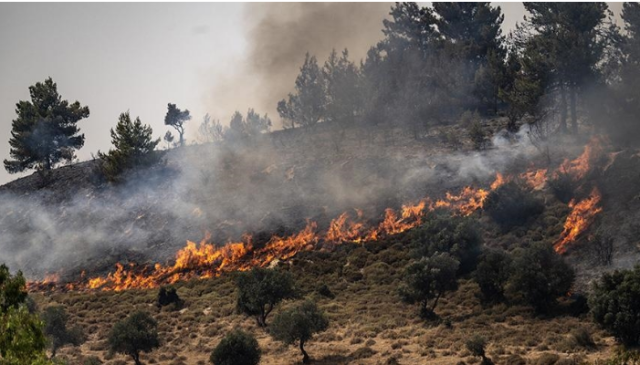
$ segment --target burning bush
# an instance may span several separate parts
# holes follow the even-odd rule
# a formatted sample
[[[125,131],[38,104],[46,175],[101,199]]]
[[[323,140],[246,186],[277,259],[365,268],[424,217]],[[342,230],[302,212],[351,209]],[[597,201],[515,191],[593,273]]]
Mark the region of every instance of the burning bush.
[[[128,355],[132,357],[136,365],[141,365],[140,356],[140,352],[150,352],[155,348],[160,346],[157,329],[157,323],[147,312],[137,311],[125,319],[120,321],[115,324],[110,333],[108,339],[109,346],[111,351]]]
[[[211,354],[210,358],[210,362],[215,365],[233,365],[237,364],[250,365],[257,365],[261,357],[261,351],[257,341],[254,336],[240,330],[236,330],[226,335],[216,347]]]
[[[478,231],[469,218],[444,215],[434,215],[429,219],[413,233],[412,240],[412,244],[417,247],[417,251],[420,256],[431,256],[439,252],[447,252],[459,262],[459,269],[461,273],[467,273],[472,271],[475,267],[478,256],[480,255],[482,239]]]
[[[310,301],[306,301],[280,313],[275,318],[270,330],[270,334],[277,340],[289,345],[298,342],[301,351],[303,355],[303,363],[309,363],[310,359],[307,353],[304,349],[304,344],[313,338],[314,334],[325,331],[328,328],[329,322],[322,310],[317,307],[316,303]]]
[[[575,276],[574,270],[547,244],[537,244],[516,253],[513,265],[513,274],[510,279],[510,285],[515,294],[534,307],[539,312],[547,312],[556,302],[557,298],[568,293],[572,286]]]
[[[600,280],[594,283],[593,292],[589,300],[589,305],[595,321],[615,336],[617,340],[626,346],[633,347],[640,345],[640,304],[640,265],[631,270],[617,271],[604,274]]]
[[[484,300],[488,302],[499,302],[503,300],[506,285],[512,272],[512,260],[508,253],[501,250],[487,250],[480,258],[474,277],[480,288]]]
[[[526,189],[516,181],[509,181],[489,193],[484,205],[484,209],[503,230],[507,230],[515,226],[522,225],[531,217],[539,215],[544,210],[544,206],[542,202],[532,196],[530,189]]]
[[[458,286],[456,275],[460,263],[449,254],[444,252],[435,255],[429,258],[424,258],[409,265],[406,269],[404,286],[400,290],[400,294],[403,300],[410,304],[419,304],[420,310],[420,316],[425,319],[433,319],[435,315],[434,311],[439,299],[447,292],[456,290]]]
[[[255,316],[259,326],[266,327],[266,318],[281,300],[294,298],[296,294],[291,274],[276,269],[254,268],[251,271],[238,273],[236,277],[236,284],[238,292],[237,297],[237,311],[251,316]]]

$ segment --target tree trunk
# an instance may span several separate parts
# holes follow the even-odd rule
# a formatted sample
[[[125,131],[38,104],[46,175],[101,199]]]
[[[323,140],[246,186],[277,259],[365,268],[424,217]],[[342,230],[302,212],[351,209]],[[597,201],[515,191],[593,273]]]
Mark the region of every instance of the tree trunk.
[[[300,341],[300,345],[299,346],[301,351],[303,355],[303,363],[306,364],[310,363],[310,358],[307,353],[304,349],[304,341]]]
[[[140,361],[139,357],[140,357],[138,353],[135,353],[131,355],[134,360],[135,364],[138,365],[142,365],[142,363]]]
[[[576,97],[576,93],[577,93],[575,85],[571,85],[571,87],[569,91],[570,93],[570,103],[571,119],[571,123],[572,133],[576,136],[578,131],[577,122],[577,118]]]
[[[559,130],[562,134],[567,132],[567,123],[566,125],[567,117],[567,108],[566,91],[564,87],[564,85],[563,84],[560,88],[560,113]]]

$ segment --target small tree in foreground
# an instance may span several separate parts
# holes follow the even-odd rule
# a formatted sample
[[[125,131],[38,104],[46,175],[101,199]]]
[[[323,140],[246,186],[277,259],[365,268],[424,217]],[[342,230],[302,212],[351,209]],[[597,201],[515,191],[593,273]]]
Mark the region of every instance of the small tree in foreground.
[[[128,355],[132,357],[136,365],[141,365],[140,356],[140,352],[150,352],[155,348],[160,347],[157,330],[157,323],[147,312],[137,311],[125,319],[116,323],[109,334],[108,341],[109,347],[111,351]]]
[[[419,304],[420,310],[420,316],[425,319],[433,319],[435,315],[434,311],[437,305],[438,301],[446,292],[456,290],[458,286],[456,275],[459,266],[459,262],[453,258],[447,253],[438,253],[429,258],[425,258],[408,265],[405,275],[405,284],[400,290],[400,294],[403,300],[410,304]]]
[[[312,339],[313,335],[324,331],[328,328],[329,322],[325,315],[317,306],[314,302],[306,301],[280,313],[276,316],[269,331],[273,338],[288,345],[298,342],[301,351],[303,356],[303,363],[310,363],[310,358],[304,348],[305,343]]]
[[[42,315],[42,319],[45,325],[44,328],[44,333],[49,339],[52,353],[51,358],[55,357],[57,350],[61,347],[67,344],[78,346],[84,341],[84,336],[80,327],[67,328],[68,316],[64,307],[62,306],[51,306],[46,308]]]
[[[519,252],[514,259],[513,268],[513,274],[510,280],[510,285],[516,295],[520,295],[526,303],[531,305],[539,312],[547,312],[556,302],[557,298],[567,294],[572,287],[575,276],[574,270],[565,262],[561,256],[556,253],[550,245],[546,244],[537,244]]]
[[[292,276],[289,273],[274,269],[256,268],[249,271],[238,273],[236,277],[236,285],[238,290],[237,299],[237,310],[242,313],[256,317],[257,323],[260,327],[265,327],[267,317],[278,303],[285,299],[289,299],[294,298],[296,293],[294,288]]]
[[[261,351],[257,341],[254,336],[240,330],[236,330],[226,335],[216,347],[213,351],[210,357],[210,362],[215,365],[234,365],[238,364],[247,365],[257,365],[261,357]]]
[[[502,250],[498,250],[490,249],[481,255],[478,265],[474,274],[474,278],[480,288],[484,301],[489,302],[501,302],[504,298],[505,287],[510,277],[512,270],[512,260],[510,256]]]
[[[485,349],[486,347],[486,341],[482,336],[476,335],[470,339],[466,341],[465,345],[469,352],[474,356],[481,357],[482,360],[481,365],[493,365],[493,361],[486,357]]]
[[[15,275],[11,275],[9,268],[4,264],[0,264],[0,314],[6,312],[11,307],[17,308],[20,304],[24,303],[27,297],[26,282],[21,272],[19,270]]]
[[[614,335],[617,340],[628,347],[635,347],[640,345],[640,264],[632,270],[615,271],[610,273],[605,273],[593,286],[592,294],[589,299],[589,304],[594,320],[605,329]]]

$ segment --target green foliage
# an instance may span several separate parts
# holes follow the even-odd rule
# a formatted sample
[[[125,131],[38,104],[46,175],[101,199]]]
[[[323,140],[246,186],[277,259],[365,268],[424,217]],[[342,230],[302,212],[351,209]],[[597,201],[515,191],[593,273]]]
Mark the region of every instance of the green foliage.
[[[182,111],[174,104],[169,103],[167,113],[164,120],[165,125],[173,127],[179,134],[179,142],[180,146],[184,146],[184,135],[185,129],[184,124],[191,119],[190,112],[187,110]]]
[[[606,273],[597,281],[593,284],[592,293],[589,299],[589,304],[594,320],[605,329],[615,336],[617,340],[626,346],[631,347],[640,345],[640,300],[640,265],[631,270],[615,271],[610,273]]]
[[[143,125],[138,116],[133,122],[128,112],[121,114],[115,130],[111,128],[111,136],[114,149],[110,150],[108,154],[98,153],[101,171],[108,180],[112,181],[116,181],[122,173],[129,169],[154,165],[159,162],[161,156],[154,152],[155,148],[161,139],[153,140],[152,136],[153,132],[151,126]]]
[[[509,254],[501,250],[493,249],[489,249],[482,254],[474,274],[474,278],[480,288],[484,301],[491,302],[501,302],[504,298],[505,288],[512,272],[512,260]]]
[[[289,94],[288,100],[283,100],[278,103],[277,109],[282,119],[289,124],[284,126],[294,127],[297,124],[303,126],[308,126],[313,125],[322,120],[325,115],[326,97],[323,76],[315,56],[310,56],[307,52],[305,60],[295,81],[295,94]]]
[[[548,244],[535,244],[527,248],[519,251],[515,255],[513,266],[513,273],[509,282],[510,289],[513,290],[514,294],[521,297],[526,303],[532,306],[539,312],[548,312],[556,302],[557,298],[567,294],[572,287],[575,276],[574,270]]]
[[[10,307],[7,311],[0,314],[0,363],[4,365],[25,365],[44,364],[48,363],[44,352],[47,342],[46,338],[43,333],[43,323],[36,315],[30,314],[25,306],[22,305],[18,307]]]
[[[363,103],[362,96],[360,89],[360,75],[357,66],[349,60],[348,50],[346,48],[339,58],[335,50],[332,51],[322,70],[324,80],[326,89],[326,121],[340,123],[344,125],[354,123],[356,117],[362,114]]]
[[[9,268],[4,264],[0,264],[0,314],[6,312],[10,308],[17,308],[20,304],[24,303],[27,297],[26,282],[21,272],[19,270],[15,275],[11,275]]]
[[[67,328],[68,316],[64,307],[62,306],[51,306],[46,308],[41,317],[45,325],[44,328],[44,333],[50,340],[52,354],[51,357],[55,357],[57,350],[61,347],[67,344],[71,344],[78,347],[85,340],[84,335],[80,327]]]
[[[140,352],[150,352],[155,348],[160,346],[157,329],[157,323],[147,312],[137,311],[114,325],[109,335],[108,340],[109,347],[111,351],[128,355],[132,357],[136,365],[141,365],[140,356]]]
[[[29,169],[35,168],[45,180],[49,177],[49,172],[58,163],[63,160],[72,160],[74,156],[74,150],[80,149],[84,144],[84,134],[79,134],[78,122],[89,116],[89,108],[81,106],[77,101],[71,104],[58,95],[57,86],[49,77],[43,83],[39,82],[29,88],[31,101],[21,101],[16,105],[17,119],[12,121],[12,131],[9,143],[11,147],[10,152],[11,160],[4,160],[5,169],[10,173],[17,173]]]
[[[469,137],[473,144],[474,148],[478,150],[484,148],[486,143],[485,139],[486,135],[481,122],[475,119],[468,127],[468,131]]]
[[[162,286],[159,290],[156,303],[157,307],[161,308],[162,307],[172,305],[173,309],[177,309],[181,308],[184,303],[182,299],[178,296],[176,288],[172,287],[166,287]]]
[[[301,351],[303,355],[303,363],[308,363],[310,359],[304,348],[304,344],[311,340],[314,334],[322,332],[328,328],[329,322],[325,315],[317,306],[314,302],[309,301],[305,301],[297,305],[278,314],[275,318],[269,331],[273,338],[288,345],[298,342]]]
[[[459,273],[467,273],[473,271],[476,265],[477,259],[481,252],[482,239],[477,229],[470,218],[446,215],[434,214],[427,218],[424,224],[419,227],[412,235],[412,245],[417,248],[417,253],[421,256],[430,256],[440,252],[447,252],[459,262]]]
[[[291,274],[275,269],[268,269],[256,267],[249,271],[238,273],[235,278],[237,289],[237,311],[251,316],[255,316],[259,326],[263,327],[267,325],[266,318],[281,300],[294,298],[296,294]]]
[[[420,316],[425,319],[431,319],[435,317],[434,311],[440,298],[447,292],[457,290],[458,284],[456,274],[460,263],[448,253],[447,252],[437,253],[428,258],[425,257],[408,265],[405,272],[404,284],[400,289],[400,294],[403,301],[410,304],[418,304],[420,308]],[[433,302],[429,306],[429,301]]]
[[[515,226],[523,225],[527,220],[540,214],[544,209],[544,204],[533,196],[530,189],[524,187],[516,181],[509,181],[490,192],[485,201],[483,208],[494,220],[502,229],[507,230]]]
[[[224,140],[236,142],[244,140],[250,140],[265,132],[269,131],[272,125],[270,118],[267,115],[261,116],[252,109],[250,108],[247,113],[246,119],[241,113],[237,111],[234,113],[229,124],[229,129],[224,129],[223,136]]]
[[[240,330],[236,330],[226,335],[216,347],[213,351],[210,357],[210,362],[215,365],[234,365],[238,364],[245,365],[257,365],[261,357],[261,351],[257,341],[254,336]]]

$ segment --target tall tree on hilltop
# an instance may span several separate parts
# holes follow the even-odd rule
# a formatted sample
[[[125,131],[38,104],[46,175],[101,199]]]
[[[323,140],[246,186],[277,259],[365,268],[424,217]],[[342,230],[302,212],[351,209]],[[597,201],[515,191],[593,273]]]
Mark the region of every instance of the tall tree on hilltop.
[[[478,100],[479,106],[484,110],[490,110],[496,113],[498,106],[498,91],[504,80],[504,61],[507,54],[503,44],[504,40],[501,30],[501,26],[504,18],[500,7],[492,7],[490,3],[478,2],[461,3],[443,2],[433,4],[437,27],[441,41],[453,57],[458,57],[463,60],[465,65],[466,82],[471,85],[472,92]]]
[[[10,152],[11,160],[4,160],[5,169],[10,173],[17,173],[29,169],[35,168],[44,180],[48,179],[50,171],[60,161],[73,159],[75,150],[80,149],[84,144],[84,134],[79,134],[80,130],[77,125],[78,121],[89,116],[89,107],[82,107],[78,101],[71,104],[60,96],[57,89],[57,84],[49,77],[43,83],[39,82],[29,88],[31,101],[20,101],[16,106],[17,119],[13,120],[11,136],[9,143],[11,147]]]
[[[322,70],[326,86],[327,99],[326,100],[326,117],[327,121],[341,123],[344,125],[353,123],[356,117],[362,113],[362,95],[360,89],[360,76],[359,71],[355,64],[349,60],[348,50],[344,49],[340,58],[335,50],[332,51]]]
[[[604,51],[610,39],[611,26],[607,26],[606,20],[609,13],[607,3],[524,3],[525,9],[531,14],[525,20],[536,33],[529,41],[539,43],[538,49],[544,49],[548,54],[548,60],[551,79],[550,87],[559,94],[559,111],[560,119],[559,123],[561,131],[567,131],[567,118],[570,112],[572,132],[577,133],[577,105],[580,94],[588,84],[596,82],[599,76],[598,64],[602,59]]]
[[[290,123],[290,127],[295,127],[295,123],[304,126],[311,126],[321,121],[325,114],[326,95],[323,77],[315,56],[311,56],[307,53],[299,74],[296,79],[295,84],[295,93],[288,96],[288,100],[281,100],[278,104],[277,110],[285,122]]]
[[[184,146],[184,134],[185,130],[184,123],[190,120],[191,118],[189,110],[181,110],[174,104],[169,103],[167,113],[165,117],[164,124],[173,127],[179,134],[179,142],[180,146]]]

